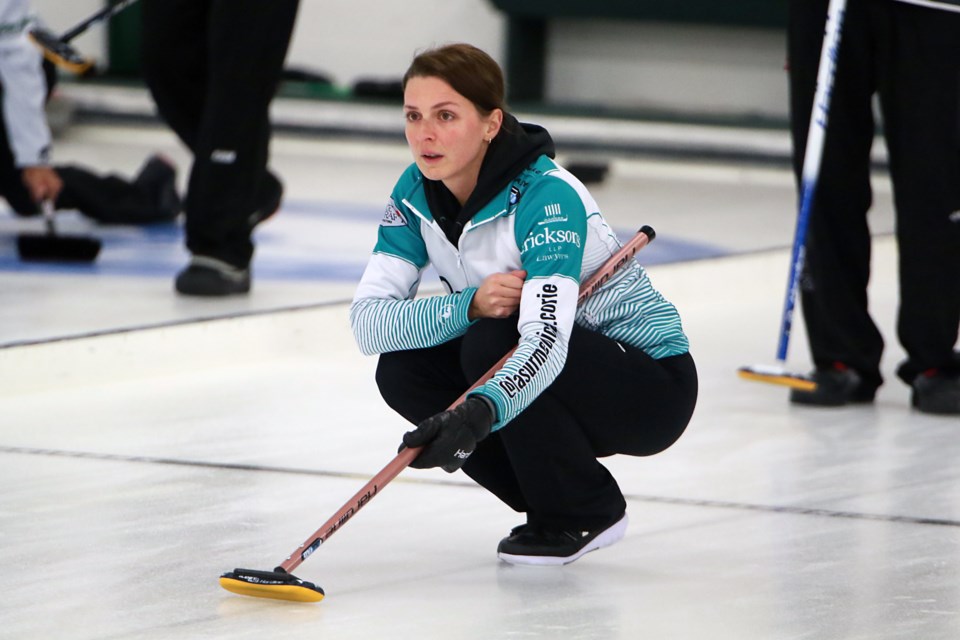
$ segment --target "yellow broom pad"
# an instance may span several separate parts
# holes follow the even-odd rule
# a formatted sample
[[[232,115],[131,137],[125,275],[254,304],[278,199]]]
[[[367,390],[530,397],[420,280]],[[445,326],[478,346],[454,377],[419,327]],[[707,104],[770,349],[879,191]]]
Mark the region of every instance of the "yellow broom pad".
[[[236,594],[255,597],[301,602],[319,602],[325,597],[324,592],[299,585],[274,585],[255,584],[234,578],[220,577],[219,582],[224,589]]]
[[[769,367],[755,366],[753,367],[742,367],[738,370],[738,374],[741,378],[749,380],[768,383],[811,392],[816,389],[816,383],[812,380],[804,376]]]

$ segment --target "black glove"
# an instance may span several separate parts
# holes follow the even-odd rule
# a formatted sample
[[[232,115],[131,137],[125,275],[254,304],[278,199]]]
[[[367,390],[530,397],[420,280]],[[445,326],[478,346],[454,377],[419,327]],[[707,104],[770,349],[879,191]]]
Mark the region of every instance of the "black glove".
[[[405,433],[403,437],[403,445],[410,448],[423,447],[422,452],[411,462],[410,467],[422,469],[441,467],[450,474],[462,467],[479,442],[489,435],[494,419],[494,410],[491,402],[484,398],[472,396],[453,409],[439,413],[421,422],[415,430]]]

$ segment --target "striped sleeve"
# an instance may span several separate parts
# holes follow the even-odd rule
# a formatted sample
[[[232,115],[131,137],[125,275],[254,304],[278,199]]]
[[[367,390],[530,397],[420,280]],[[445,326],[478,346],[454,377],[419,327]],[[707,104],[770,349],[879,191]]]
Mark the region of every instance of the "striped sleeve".
[[[615,340],[637,347],[656,359],[683,354],[689,350],[689,343],[676,308],[655,289],[643,267],[635,262],[618,274],[601,289],[588,298],[578,310],[577,323],[604,334]]]
[[[408,267],[392,256],[374,255],[369,263],[350,309],[350,321],[354,336],[362,353],[369,355],[393,351],[430,347],[446,342],[463,334],[471,323],[468,317],[469,306],[476,289],[472,288],[459,293],[414,299],[399,294],[402,287],[390,290],[389,279],[379,279],[376,275],[391,271],[401,271]]]
[[[402,203],[404,189],[409,188],[409,175],[404,175],[388,203],[379,227],[377,243],[359,284],[350,311],[351,328],[361,351],[366,355],[434,346],[462,335],[470,324],[468,310],[476,289],[470,289],[453,294],[416,299],[422,273],[429,262],[428,252],[420,232],[420,222]]]

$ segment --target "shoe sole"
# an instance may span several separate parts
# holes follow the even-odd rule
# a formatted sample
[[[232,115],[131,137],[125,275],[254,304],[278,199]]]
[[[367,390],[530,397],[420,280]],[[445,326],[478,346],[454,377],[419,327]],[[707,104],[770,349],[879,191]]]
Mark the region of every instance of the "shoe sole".
[[[960,415],[960,404],[951,399],[945,400],[936,398],[930,399],[917,399],[915,396],[911,401],[912,406],[921,413],[932,415],[942,415],[947,416]]]
[[[628,517],[626,513],[622,518],[613,525],[601,533],[574,554],[565,557],[557,556],[539,556],[517,555],[498,552],[498,558],[505,562],[516,565],[543,566],[559,566],[572,563],[587,553],[602,548],[610,546],[621,540],[624,536],[628,523]]]
[[[181,295],[195,297],[219,298],[228,296],[249,294],[250,287],[227,290],[217,290],[198,288],[181,287],[175,286],[176,292]]]
[[[249,274],[238,273],[234,275],[220,272],[231,267],[220,260],[207,257],[193,256],[190,266],[177,275],[174,281],[174,289],[181,295],[201,297],[221,297],[233,295],[241,295],[249,293],[251,286]]]

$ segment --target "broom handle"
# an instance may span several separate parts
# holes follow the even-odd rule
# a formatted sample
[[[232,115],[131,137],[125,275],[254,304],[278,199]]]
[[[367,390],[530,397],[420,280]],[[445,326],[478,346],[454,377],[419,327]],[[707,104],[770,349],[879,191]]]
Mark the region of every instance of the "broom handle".
[[[120,1],[102,9],[61,35],[59,39],[65,43],[70,41],[87,30],[92,25],[102,20],[107,19],[118,13],[137,0],[120,0]]]
[[[843,21],[846,9],[846,0],[830,0],[825,28],[825,33],[822,43],[813,106],[808,127],[808,134],[801,174],[800,203],[793,241],[787,287],[781,317],[781,324],[776,357],[781,366],[785,363],[792,329],[793,316],[806,253],[806,234],[818,184],[835,75],[836,63],[840,48]]]
[[[396,456],[302,544],[279,566],[275,570],[290,573],[305,560],[376,495],[387,484],[391,481],[419,455],[421,448],[404,448]],[[602,286],[618,271],[633,258],[635,254],[655,238],[655,231],[649,226],[645,226],[616,253],[610,258],[590,277],[581,285],[578,300],[578,305]],[[514,347],[451,405],[451,409],[463,402],[467,394],[490,379],[516,351]]]
[[[54,205],[52,200],[48,199],[44,199],[41,203],[41,207],[45,226],[47,233],[51,236],[57,235],[54,222]]]

